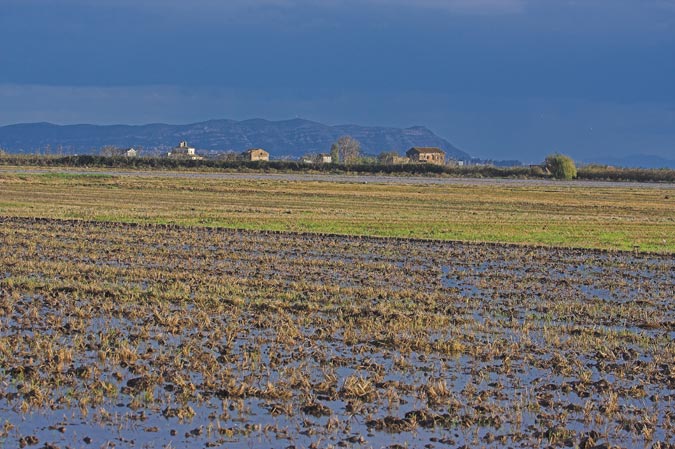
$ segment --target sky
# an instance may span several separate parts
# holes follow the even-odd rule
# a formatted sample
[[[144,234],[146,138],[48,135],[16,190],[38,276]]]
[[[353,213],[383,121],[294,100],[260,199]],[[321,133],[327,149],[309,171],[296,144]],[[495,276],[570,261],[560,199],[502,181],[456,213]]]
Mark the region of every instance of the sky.
[[[329,124],[353,124],[404,127],[423,125],[476,157],[537,162],[555,150],[585,161],[598,157],[648,154],[675,159],[675,0],[104,0],[0,0],[0,125],[27,122],[118,124],[189,123],[218,118],[236,119],[263,118],[273,120],[300,117]]]

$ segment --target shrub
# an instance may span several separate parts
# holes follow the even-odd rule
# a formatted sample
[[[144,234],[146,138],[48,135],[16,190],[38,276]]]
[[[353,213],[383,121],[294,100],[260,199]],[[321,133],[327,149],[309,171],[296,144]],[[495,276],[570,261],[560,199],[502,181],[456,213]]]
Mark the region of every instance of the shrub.
[[[556,179],[572,179],[577,177],[577,170],[574,161],[568,156],[556,153],[546,157],[545,163],[547,168]]]

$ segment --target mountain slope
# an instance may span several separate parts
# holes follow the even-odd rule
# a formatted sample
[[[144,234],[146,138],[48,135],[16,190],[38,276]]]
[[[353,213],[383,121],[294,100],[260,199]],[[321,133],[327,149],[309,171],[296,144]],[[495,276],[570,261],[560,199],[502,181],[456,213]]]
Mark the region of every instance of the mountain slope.
[[[273,158],[288,156],[298,157],[308,152],[328,152],[332,143],[344,135],[350,135],[361,142],[363,152],[373,154],[385,151],[397,151],[401,154],[413,146],[436,146],[446,151],[448,157],[459,159],[470,159],[469,155],[424,127],[398,128],[349,125],[332,126],[301,119],[274,121],[254,119],[245,121],[213,120],[185,125],[154,124],[142,125],[56,125],[48,123],[17,124],[0,127],[0,147],[10,152],[57,151],[66,154],[96,153],[102,146],[111,145],[120,147],[141,146],[147,151],[170,149],[183,139],[199,150],[230,150],[241,151],[253,147],[262,147],[269,151]]]

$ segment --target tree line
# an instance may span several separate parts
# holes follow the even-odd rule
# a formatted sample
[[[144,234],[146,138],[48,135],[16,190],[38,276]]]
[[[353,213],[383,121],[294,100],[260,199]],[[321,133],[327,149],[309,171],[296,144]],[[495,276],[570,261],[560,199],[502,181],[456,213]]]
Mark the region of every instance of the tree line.
[[[546,179],[555,178],[550,168],[543,166],[499,167],[491,166],[447,166],[431,164],[399,164],[395,165],[374,163],[365,164],[357,163],[349,165],[343,164],[307,164],[300,161],[233,161],[208,159],[200,160],[183,160],[153,157],[128,158],[124,157],[109,157],[93,155],[64,156],[22,155],[3,154],[0,158],[0,165],[13,166],[96,168],[112,169],[215,170],[229,171],[302,172],[402,175],[435,175],[456,177]],[[675,182],[675,169],[647,169],[615,168],[603,166],[588,166],[577,168],[576,179],[588,180],[659,182]]]

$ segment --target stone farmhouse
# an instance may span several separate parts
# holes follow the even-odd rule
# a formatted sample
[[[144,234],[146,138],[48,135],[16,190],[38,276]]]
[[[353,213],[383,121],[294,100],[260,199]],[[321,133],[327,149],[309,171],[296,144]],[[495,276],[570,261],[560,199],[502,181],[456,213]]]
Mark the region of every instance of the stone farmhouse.
[[[406,156],[414,163],[427,163],[441,165],[445,165],[445,152],[438,148],[434,147],[413,147],[406,152]]]
[[[269,161],[269,153],[263,149],[259,148],[253,148],[245,151],[241,154],[241,158],[246,161]]]

